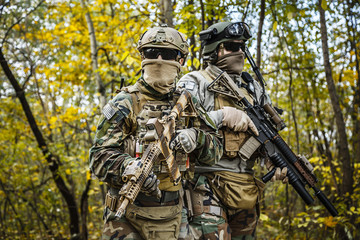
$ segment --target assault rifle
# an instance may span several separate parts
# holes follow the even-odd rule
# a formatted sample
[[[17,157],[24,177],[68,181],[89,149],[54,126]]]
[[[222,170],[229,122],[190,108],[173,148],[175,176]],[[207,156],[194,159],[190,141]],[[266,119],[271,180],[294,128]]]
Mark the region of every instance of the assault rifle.
[[[170,178],[174,185],[178,185],[181,179],[180,171],[175,159],[173,152],[169,147],[169,143],[175,134],[175,119],[185,114],[184,110],[188,108],[191,112],[186,116],[195,116],[194,108],[190,93],[185,90],[183,90],[178,100],[169,115],[165,115],[161,120],[154,118],[149,119],[145,126],[147,131],[144,137],[144,140],[150,143],[142,156],[139,164],[134,164],[137,162],[131,162],[126,168],[122,176],[122,181],[125,182],[119,192],[120,197],[119,199],[120,205],[115,215],[120,218],[123,216],[129,203],[133,202],[139,194],[140,190],[146,179],[152,171],[154,163],[160,159],[166,162],[165,166]],[[161,198],[161,194],[159,191],[157,198]]]
[[[275,167],[262,178],[263,182],[268,182],[275,173],[277,167],[282,168],[287,167],[287,175],[289,182],[305,202],[307,205],[311,204],[315,201],[305,187],[307,184],[315,191],[315,195],[322,203],[331,214],[333,216],[337,216],[338,212],[322,191],[316,187],[317,179],[313,173],[313,169],[308,160],[304,157],[300,157],[296,156],[285,141],[281,137],[278,132],[286,126],[276,111],[270,104],[265,104],[262,108],[255,100],[253,105],[246,99],[243,93],[225,71],[223,72],[208,86],[208,90],[223,94],[233,98],[243,106],[247,114],[255,124],[259,132],[259,136],[252,135],[260,144],[264,146],[267,154],[269,158],[276,167]]]

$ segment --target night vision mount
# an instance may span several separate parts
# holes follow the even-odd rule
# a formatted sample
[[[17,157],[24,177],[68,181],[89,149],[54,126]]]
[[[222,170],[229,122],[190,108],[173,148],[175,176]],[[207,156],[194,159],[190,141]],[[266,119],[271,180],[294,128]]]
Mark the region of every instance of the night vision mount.
[[[223,39],[237,39],[246,41],[250,38],[252,37],[249,26],[246,23],[242,22],[237,22],[235,23],[231,23],[223,29],[217,29],[215,26],[206,30],[204,30],[199,33],[201,42],[205,45],[214,43]]]

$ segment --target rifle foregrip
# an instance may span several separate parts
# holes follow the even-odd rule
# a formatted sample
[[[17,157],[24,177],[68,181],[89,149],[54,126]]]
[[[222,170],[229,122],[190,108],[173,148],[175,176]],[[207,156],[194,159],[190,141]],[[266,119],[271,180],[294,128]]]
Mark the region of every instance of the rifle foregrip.
[[[287,176],[289,180],[289,182],[302,198],[305,202],[307,205],[311,204],[315,201],[314,200],[306,189],[301,180],[291,167],[285,162],[280,154],[276,153],[274,153],[274,154],[270,156],[271,161],[273,162],[276,167],[272,170],[275,174],[276,168],[277,167],[278,167],[282,168],[287,167]],[[272,175],[271,178],[269,175],[270,179],[271,179]]]
[[[273,169],[263,176],[262,179],[263,182],[266,183],[271,180],[271,179],[274,175],[276,170],[276,168],[273,168]]]

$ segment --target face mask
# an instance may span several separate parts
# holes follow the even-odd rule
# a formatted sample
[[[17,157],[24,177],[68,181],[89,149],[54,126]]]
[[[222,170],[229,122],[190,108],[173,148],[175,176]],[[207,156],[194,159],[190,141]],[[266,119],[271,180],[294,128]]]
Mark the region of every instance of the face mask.
[[[227,54],[224,55],[218,58],[217,62],[214,64],[222,70],[227,72],[229,74],[236,74],[240,75],[243,69],[244,65],[244,53],[241,51],[237,51],[239,52],[234,52]]]
[[[175,87],[175,80],[177,76],[180,71],[181,66],[179,62],[175,61],[168,60],[150,59],[146,59],[142,61],[143,77],[146,83],[152,87],[153,89],[162,94],[166,94],[172,91]]]

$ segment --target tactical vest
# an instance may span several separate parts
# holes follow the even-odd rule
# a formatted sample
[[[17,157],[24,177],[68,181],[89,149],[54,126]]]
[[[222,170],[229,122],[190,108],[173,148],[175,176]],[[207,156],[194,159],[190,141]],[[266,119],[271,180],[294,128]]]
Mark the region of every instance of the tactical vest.
[[[222,136],[224,140],[224,154],[227,158],[232,159],[238,157],[239,151],[250,138],[252,136],[246,132],[235,132],[227,128],[223,127],[218,131]],[[233,107],[241,110],[245,110],[242,106],[238,104],[231,98],[227,96],[223,95],[219,93],[215,93],[214,98],[214,110],[222,109],[225,106]],[[246,89],[240,86],[240,92],[241,90],[245,97],[252,105],[254,101],[252,94],[251,96]],[[214,80],[212,76],[205,70],[198,71],[204,76],[206,80],[210,83]]]
[[[160,101],[140,92],[136,85],[134,85],[123,89],[124,91],[129,93],[131,96],[133,104],[133,109],[137,122],[137,127],[135,135],[128,140],[124,147],[124,151],[133,157],[141,157],[149,143],[144,140],[144,137],[146,133],[146,128],[145,126],[149,119],[154,118],[160,119],[164,116],[170,114],[171,111],[178,97],[175,97],[169,101]],[[153,172],[157,175],[160,182],[159,189],[170,191],[179,190],[180,186],[173,186],[169,179],[165,164],[164,159],[160,159],[153,165]],[[189,161],[188,154],[181,150],[175,150],[175,160],[182,174],[187,171],[189,171]],[[199,127],[200,125],[198,118],[182,117],[176,120],[176,130],[183,129],[189,126],[191,120],[191,127]]]

